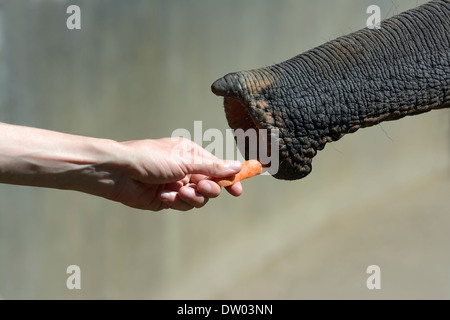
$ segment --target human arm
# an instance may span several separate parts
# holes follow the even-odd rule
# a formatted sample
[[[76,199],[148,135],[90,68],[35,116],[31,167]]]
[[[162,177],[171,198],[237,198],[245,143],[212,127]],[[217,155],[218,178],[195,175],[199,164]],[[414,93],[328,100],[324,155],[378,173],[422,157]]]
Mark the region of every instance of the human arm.
[[[141,140],[124,142],[66,134],[53,131],[0,123],[0,183],[34,186],[79,191],[106,198],[136,208],[156,211],[167,208],[186,210],[203,206],[209,198],[218,197],[221,188],[207,177],[225,177],[238,173],[241,167],[239,163],[222,161],[189,140],[180,138],[174,139]],[[236,184],[226,190],[238,197],[242,192],[242,185]]]

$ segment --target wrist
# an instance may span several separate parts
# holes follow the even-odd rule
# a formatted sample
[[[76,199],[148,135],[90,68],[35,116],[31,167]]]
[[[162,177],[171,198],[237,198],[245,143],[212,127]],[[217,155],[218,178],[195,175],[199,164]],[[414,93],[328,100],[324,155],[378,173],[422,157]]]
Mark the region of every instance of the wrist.
[[[56,188],[74,190],[106,197],[109,197],[114,191],[118,181],[123,173],[130,167],[130,162],[128,159],[126,150],[122,144],[114,140],[91,138],[84,138],[78,147],[73,148],[78,151],[74,155],[58,160],[66,169],[62,171],[62,175],[58,178],[59,184]]]

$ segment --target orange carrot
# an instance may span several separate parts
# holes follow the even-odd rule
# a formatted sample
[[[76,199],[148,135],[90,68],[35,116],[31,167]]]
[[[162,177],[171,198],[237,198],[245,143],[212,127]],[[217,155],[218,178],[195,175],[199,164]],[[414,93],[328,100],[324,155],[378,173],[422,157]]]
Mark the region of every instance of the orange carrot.
[[[257,160],[248,160],[242,164],[242,168],[240,172],[228,178],[221,178],[215,179],[213,180],[219,184],[219,185],[223,187],[227,187],[232,185],[238,182],[252,177],[258,175],[262,173],[262,164]]]

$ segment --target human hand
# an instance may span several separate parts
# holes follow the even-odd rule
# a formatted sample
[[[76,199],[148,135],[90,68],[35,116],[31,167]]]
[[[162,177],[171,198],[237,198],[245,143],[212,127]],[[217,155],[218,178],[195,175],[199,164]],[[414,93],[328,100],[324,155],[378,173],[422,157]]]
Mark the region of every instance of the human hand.
[[[181,138],[165,138],[156,140],[142,140],[121,142],[123,149],[121,153],[127,159],[126,166],[117,166],[112,170],[114,178],[114,186],[107,197],[112,200],[120,202],[128,206],[141,209],[156,211],[169,208],[184,211],[204,206],[210,198],[218,197],[221,191],[221,187],[209,178],[222,178],[236,174],[242,169],[239,161],[225,161],[219,159],[190,140]],[[242,186],[239,182],[225,189],[234,196],[239,196],[242,192]]]

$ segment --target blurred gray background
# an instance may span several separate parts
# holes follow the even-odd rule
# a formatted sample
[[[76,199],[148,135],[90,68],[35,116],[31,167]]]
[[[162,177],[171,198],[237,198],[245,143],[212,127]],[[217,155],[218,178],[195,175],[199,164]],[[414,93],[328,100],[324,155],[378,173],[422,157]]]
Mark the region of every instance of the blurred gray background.
[[[184,213],[165,211],[160,213],[142,212],[92,196],[74,192],[0,185],[0,298],[187,299],[244,298],[248,299],[349,298],[450,298],[450,110],[441,110],[361,130],[327,146],[314,160],[313,171],[306,179],[292,182],[278,181],[267,175],[244,181],[244,193],[239,199],[224,194],[200,210]],[[175,128],[193,129],[194,120],[203,120],[203,128],[228,129],[221,100],[210,92],[210,83],[229,72],[265,66],[282,61],[329,40],[364,27],[367,19],[366,8],[372,4],[380,5],[383,19],[425,2],[413,0],[332,0],[303,1],[235,0],[226,1],[198,0],[123,1],[119,0],[77,1],[37,0],[0,0],[0,121],[49,129],[76,134],[122,140],[170,136]],[[72,264],[81,266],[82,290],[66,289],[66,267]],[[81,6],[81,30],[66,29],[66,8],[70,3]],[[382,289],[371,291],[366,288],[366,268],[373,264],[380,265]]]

